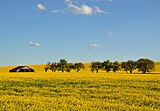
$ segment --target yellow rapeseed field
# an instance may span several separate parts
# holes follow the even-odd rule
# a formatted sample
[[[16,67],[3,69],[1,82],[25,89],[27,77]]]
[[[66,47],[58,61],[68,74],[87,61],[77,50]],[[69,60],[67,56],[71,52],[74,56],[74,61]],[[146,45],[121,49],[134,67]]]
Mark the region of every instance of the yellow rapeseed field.
[[[111,72],[107,74],[105,71],[101,71],[97,74],[98,73],[91,73],[89,70],[89,63],[85,64],[86,68],[85,70],[78,73],[72,71],[69,73],[56,72],[56,73],[50,71],[46,73],[44,70],[44,65],[31,65],[30,67],[34,68],[36,72],[34,73],[9,73],[8,70],[14,67],[0,67],[0,111],[160,111],[160,63],[156,63],[156,69],[154,73],[148,74],[142,74],[134,72],[134,74],[127,74],[122,71],[115,73]]]

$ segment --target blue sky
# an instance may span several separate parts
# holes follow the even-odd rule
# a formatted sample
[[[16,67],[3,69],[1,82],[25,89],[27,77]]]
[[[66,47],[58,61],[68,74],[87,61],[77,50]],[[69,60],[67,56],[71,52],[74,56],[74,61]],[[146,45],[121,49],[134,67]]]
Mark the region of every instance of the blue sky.
[[[59,59],[64,58],[71,62],[79,62],[102,61],[106,60],[117,61],[136,60],[142,57],[148,58],[156,61],[160,61],[160,14],[160,0],[0,0],[0,66],[9,65],[38,64],[42,64],[48,62],[48,61],[55,62],[59,61]]]

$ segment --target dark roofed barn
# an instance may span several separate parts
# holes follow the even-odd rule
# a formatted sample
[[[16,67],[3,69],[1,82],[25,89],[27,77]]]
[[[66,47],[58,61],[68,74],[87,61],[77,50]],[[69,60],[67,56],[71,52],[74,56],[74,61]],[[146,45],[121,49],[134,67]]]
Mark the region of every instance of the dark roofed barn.
[[[15,68],[14,68],[8,71],[11,72],[35,72],[34,69],[31,68],[27,66],[19,66]]]

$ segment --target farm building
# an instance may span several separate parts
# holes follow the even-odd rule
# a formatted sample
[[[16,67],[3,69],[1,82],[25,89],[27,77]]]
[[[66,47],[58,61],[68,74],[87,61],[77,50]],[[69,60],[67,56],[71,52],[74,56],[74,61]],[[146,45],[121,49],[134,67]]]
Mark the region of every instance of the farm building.
[[[19,66],[15,68],[14,68],[8,71],[11,72],[35,72],[34,69],[31,68],[27,66]]]

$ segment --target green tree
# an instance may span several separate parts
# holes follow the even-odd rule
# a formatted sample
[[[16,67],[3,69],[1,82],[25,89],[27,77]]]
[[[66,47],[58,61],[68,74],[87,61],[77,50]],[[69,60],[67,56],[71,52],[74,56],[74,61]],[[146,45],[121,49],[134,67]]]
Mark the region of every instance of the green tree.
[[[72,69],[74,69],[74,64],[72,63],[67,63],[65,70],[67,72],[71,72]]]
[[[46,73],[48,70],[49,68],[50,70],[50,64],[52,63],[48,62],[44,68]]]
[[[67,61],[64,59],[60,59],[60,61],[57,65],[57,69],[60,71],[64,72],[66,70],[67,66]]]
[[[57,63],[56,62],[51,64],[50,65],[50,71],[51,69],[53,73],[53,71],[56,72],[57,68]]]
[[[105,61],[102,63],[103,67],[106,71],[108,74],[109,70],[110,72],[112,67],[112,62],[109,61],[111,60],[106,60],[108,61]]]
[[[142,58],[137,61],[137,65],[138,71],[142,71],[142,73],[150,72],[154,70],[155,68],[155,66],[154,61],[148,59]]]
[[[123,71],[127,71],[125,72],[129,71],[130,73],[134,72],[132,71],[136,69],[136,62],[132,60],[128,60],[127,62],[122,62],[121,64],[121,68],[125,70]]]
[[[134,72],[132,71],[135,70],[137,65],[135,61],[131,60],[129,60],[126,62],[127,70],[131,72],[130,73]]]
[[[78,73],[80,70],[85,68],[84,64],[82,63],[76,63],[73,65],[73,69]]]
[[[128,73],[128,69],[126,63],[127,62],[123,62],[121,64],[121,68],[125,71],[127,72],[125,73]]]
[[[92,72],[94,72],[95,69],[97,74],[101,68],[102,70],[103,66],[101,62],[92,62],[91,64],[91,68],[90,66]]]
[[[90,67],[90,70],[93,74],[95,70],[96,69],[91,66]]]
[[[120,65],[116,60],[114,63],[113,61],[112,68],[113,72],[115,73],[120,70]]]

